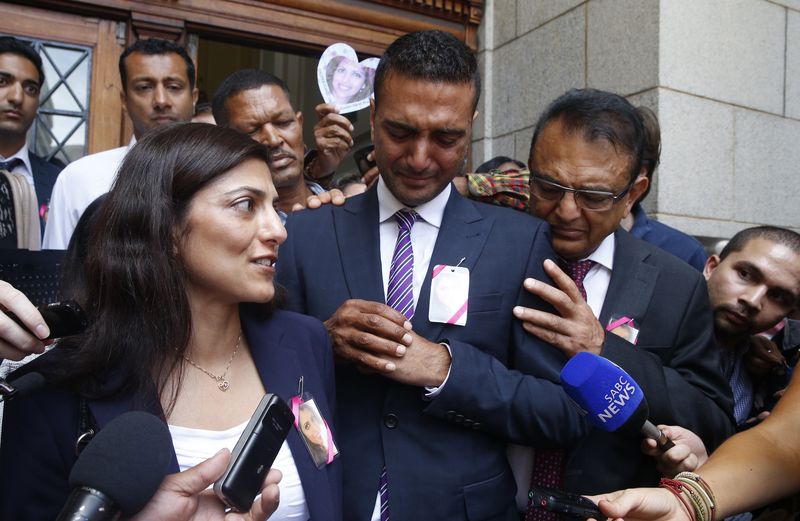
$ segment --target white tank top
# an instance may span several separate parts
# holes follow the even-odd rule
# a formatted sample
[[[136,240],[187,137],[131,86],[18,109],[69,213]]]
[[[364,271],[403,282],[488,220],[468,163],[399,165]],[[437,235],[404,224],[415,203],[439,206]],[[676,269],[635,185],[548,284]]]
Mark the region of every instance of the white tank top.
[[[171,435],[180,470],[183,471],[198,464],[211,457],[224,447],[232,451],[248,422],[244,423],[223,431],[216,431],[169,425]],[[272,467],[280,470],[283,476],[279,484],[280,494],[280,503],[276,512],[270,517],[270,521],[291,520],[309,520],[309,514],[303,489],[292,454],[285,440]]]

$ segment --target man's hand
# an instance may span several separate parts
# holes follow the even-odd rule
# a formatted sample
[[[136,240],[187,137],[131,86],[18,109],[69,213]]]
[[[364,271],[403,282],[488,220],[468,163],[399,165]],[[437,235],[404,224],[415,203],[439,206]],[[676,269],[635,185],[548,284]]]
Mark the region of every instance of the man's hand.
[[[525,330],[561,350],[570,358],[581,351],[587,351],[598,355],[602,348],[605,336],[604,330],[583,298],[573,280],[550,259],[544,261],[545,272],[558,284],[557,288],[531,278],[525,279],[523,285],[526,290],[553,305],[561,316],[543,311],[517,306],[513,310],[514,316],[520,320]]]
[[[646,439],[642,442],[642,452],[656,459],[656,467],[662,475],[671,478],[683,471],[693,472],[708,459],[708,454],[702,440],[694,432],[679,426],[658,425],[659,429],[672,440],[675,446],[665,452],[660,449],[654,440]]]
[[[368,372],[375,372],[393,380],[409,385],[434,387],[442,384],[450,368],[450,354],[445,346],[427,340],[414,332],[405,316],[385,304],[360,300],[347,300],[325,323],[330,335],[335,354],[341,359],[355,363],[361,369]]]
[[[314,195],[309,196],[306,201],[306,207],[303,207],[300,203],[296,203],[292,208],[292,212],[307,209],[316,209],[326,204],[332,204],[335,206],[339,206],[343,205],[345,201],[345,197],[341,190],[337,189],[331,189],[331,190]]]
[[[40,313],[24,294],[16,289],[5,281],[0,281],[0,359],[20,360],[33,353],[43,353],[45,344],[43,340],[50,335],[49,329]],[[12,311],[30,331],[27,330],[16,323],[4,313]],[[34,330],[35,336],[29,332]]]
[[[377,180],[379,176],[378,166],[376,165],[366,171],[362,175],[362,181],[367,187],[371,187]],[[370,161],[375,161],[375,150],[373,149],[365,158]]]
[[[339,114],[335,105],[323,103],[314,107],[319,119],[314,128],[314,136],[318,157],[312,168],[311,175],[315,178],[323,177],[335,171],[354,143],[352,136],[354,128],[347,118]]]
[[[225,513],[225,506],[208,487],[216,481],[224,472],[230,460],[230,452],[224,449],[211,458],[183,472],[169,475],[165,478],[153,497],[143,510],[133,517],[131,521],[157,520],[184,521],[258,521],[266,520],[277,508],[279,503],[279,493],[278,484],[281,478],[281,472],[275,469],[270,470],[266,477],[261,490],[248,513]]]
[[[438,387],[443,384],[451,365],[451,358],[449,350],[446,346],[425,339],[412,330],[410,333],[413,339],[404,356],[395,362],[396,368],[393,372],[384,375],[402,384],[422,387]]]
[[[765,377],[777,366],[785,366],[786,362],[780,350],[775,343],[768,339],[760,336],[752,336],[749,340],[749,347],[744,356],[745,367],[750,374],[757,379]]]
[[[410,332],[412,326],[403,315],[394,309],[382,303],[352,299],[344,302],[325,323],[333,345],[335,355],[341,359],[355,363],[359,368],[384,374],[396,371],[396,359],[403,357],[414,339]]]

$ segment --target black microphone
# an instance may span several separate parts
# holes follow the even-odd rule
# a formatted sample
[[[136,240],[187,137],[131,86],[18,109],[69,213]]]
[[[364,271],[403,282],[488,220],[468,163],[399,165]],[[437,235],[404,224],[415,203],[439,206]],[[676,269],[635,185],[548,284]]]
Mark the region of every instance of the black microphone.
[[[675,444],[649,420],[649,408],[641,388],[630,375],[617,365],[603,357],[586,352],[581,352],[570,359],[561,371],[560,378],[565,391],[593,425],[607,432],[635,430],[654,440],[662,450],[667,451]]]
[[[42,387],[45,383],[45,378],[41,373],[35,372],[30,372],[19,377],[9,383],[4,379],[0,379],[0,402],[9,400],[21,394],[23,395]]]
[[[164,422],[151,414],[139,411],[123,413],[110,422],[94,437],[81,454],[73,467],[69,477],[69,485],[73,489],[56,521],[109,521],[134,515],[142,509],[153,496],[167,473],[173,450],[169,430]]]
[[[50,330],[50,334],[45,340],[80,334],[88,327],[88,318],[86,314],[79,304],[72,300],[67,300],[59,302],[53,303],[40,306],[37,308],[44,320]],[[25,329],[28,330],[27,326],[13,313],[5,312],[6,316]],[[31,334],[36,335],[31,330]]]

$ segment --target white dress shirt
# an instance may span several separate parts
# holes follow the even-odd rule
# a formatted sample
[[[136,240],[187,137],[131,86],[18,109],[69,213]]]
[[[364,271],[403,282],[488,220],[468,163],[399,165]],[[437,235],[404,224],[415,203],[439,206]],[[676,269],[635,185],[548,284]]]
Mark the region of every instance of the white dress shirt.
[[[594,252],[587,257],[580,260],[589,260],[594,261],[594,264],[585,277],[583,283],[587,296],[587,303],[592,310],[596,318],[599,318],[606,296],[610,282],[613,266],[613,262],[615,250],[615,237],[613,233],[605,238]]]
[[[42,245],[42,249],[66,249],[72,234],[83,212],[96,198],[108,192],[111,188],[121,164],[128,151],[137,142],[134,136],[129,145],[86,156],[71,163],[62,170],[54,185],[49,205],[49,211]]]
[[[413,292],[414,304],[416,308],[420,292],[428,270],[431,257],[438,235],[444,212],[452,186],[448,184],[434,199],[412,209],[419,215],[410,232],[414,259],[413,266]],[[379,208],[379,219],[380,249],[384,295],[387,295],[390,268],[399,231],[397,223],[394,216],[396,212],[406,207],[392,194],[381,178],[378,179],[377,193]]]
[[[0,155],[0,161],[9,161],[15,158],[21,159],[22,163],[15,166],[10,172],[23,175],[31,186],[34,186],[34,182],[31,164],[27,144],[14,154],[6,158]]]

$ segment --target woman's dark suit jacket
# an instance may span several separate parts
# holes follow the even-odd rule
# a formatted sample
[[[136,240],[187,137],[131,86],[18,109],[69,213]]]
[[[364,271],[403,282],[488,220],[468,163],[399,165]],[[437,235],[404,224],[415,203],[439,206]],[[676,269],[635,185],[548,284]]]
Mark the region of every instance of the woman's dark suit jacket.
[[[80,430],[80,400],[75,392],[47,385],[42,389],[14,399],[5,405],[0,453],[0,520],[51,520],[56,517],[70,492],[68,477],[76,458],[74,447]],[[297,394],[299,378],[304,377],[304,391],[312,394],[319,408],[336,434],[333,415],[335,397],[332,352],[324,326],[316,319],[285,311],[277,311],[266,320],[242,306],[243,331],[251,347],[254,360],[266,390],[287,400]],[[341,521],[341,464],[338,459],[322,470],[317,469],[297,431],[293,427],[288,437],[288,443],[302,482],[311,519]],[[100,429],[116,416],[131,410],[145,410],[161,417],[163,413],[156,399],[153,406],[137,406],[129,396],[87,401],[93,420]],[[62,353],[55,349],[18,370],[17,374],[34,371],[64,358]],[[173,454],[170,473],[179,471],[177,460]]]

